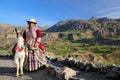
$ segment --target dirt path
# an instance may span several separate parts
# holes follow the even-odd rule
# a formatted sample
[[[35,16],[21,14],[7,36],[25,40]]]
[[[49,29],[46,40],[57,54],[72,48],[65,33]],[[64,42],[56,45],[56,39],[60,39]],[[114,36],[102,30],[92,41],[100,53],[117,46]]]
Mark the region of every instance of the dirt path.
[[[26,71],[23,73],[26,74],[21,77],[17,78],[16,79],[15,74],[16,70],[15,72],[15,66],[14,62],[11,58],[5,57],[0,57],[0,80],[56,80],[58,79],[54,76],[52,76],[46,73],[45,69],[39,69],[38,71],[30,72],[26,72]]]

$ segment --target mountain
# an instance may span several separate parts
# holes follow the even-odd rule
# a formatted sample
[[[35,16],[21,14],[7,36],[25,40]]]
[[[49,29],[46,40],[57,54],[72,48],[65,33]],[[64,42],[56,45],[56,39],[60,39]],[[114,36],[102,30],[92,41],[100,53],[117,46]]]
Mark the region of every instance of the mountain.
[[[42,31],[43,31],[49,28],[49,26],[36,26]]]
[[[87,32],[91,32],[91,34],[95,37],[103,38],[110,37],[115,37],[120,35],[120,19],[106,18],[108,17],[100,18],[92,17],[91,19],[87,20],[73,20],[75,19],[61,21],[52,26],[45,31],[48,32],[69,32],[67,31],[72,32],[77,32],[75,31],[83,33]]]
[[[0,23],[0,34],[4,34],[11,33],[13,32],[16,26],[14,25],[4,23]]]

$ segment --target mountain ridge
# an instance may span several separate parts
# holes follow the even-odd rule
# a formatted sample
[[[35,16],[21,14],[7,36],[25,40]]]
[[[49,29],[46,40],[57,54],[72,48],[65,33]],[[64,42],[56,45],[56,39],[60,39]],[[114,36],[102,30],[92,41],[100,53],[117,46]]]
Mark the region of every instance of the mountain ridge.
[[[3,35],[1,34],[6,34],[13,33],[15,29],[15,27],[19,27],[23,28],[23,29],[27,27],[27,25],[19,26],[14,25],[5,23],[0,23],[0,34]],[[48,29],[50,27],[48,26],[35,26],[37,27],[42,31]]]
[[[92,35],[95,37],[103,38],[110,37],[120,36],[120,19],[109,18],[105,17],[101,18],[92,17],[91,19],[87,20],[73,20],[75,19],[68,20],[64,20],[57,23],[46,30],[44,31],[47,32],[72,32],[76,31],[74,32],[78,31],[81,32],[85,32],[89,30],[92,31]]]

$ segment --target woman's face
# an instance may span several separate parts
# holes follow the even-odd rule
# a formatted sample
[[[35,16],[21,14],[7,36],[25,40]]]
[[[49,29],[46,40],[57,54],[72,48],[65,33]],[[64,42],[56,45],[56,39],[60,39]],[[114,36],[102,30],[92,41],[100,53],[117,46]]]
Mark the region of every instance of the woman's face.
[[[28,26],[31,28],[35,26],[35,23],[31,22],[28,22]]]

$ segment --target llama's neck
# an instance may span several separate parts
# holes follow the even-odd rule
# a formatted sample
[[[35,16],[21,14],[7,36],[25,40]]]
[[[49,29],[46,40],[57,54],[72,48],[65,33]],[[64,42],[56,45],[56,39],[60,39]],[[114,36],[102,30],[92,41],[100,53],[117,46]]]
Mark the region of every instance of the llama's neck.
[[[19,49],[18,45],[16,45],[15,50],[20,52],[24,50],[24,46],[21,46]]]

